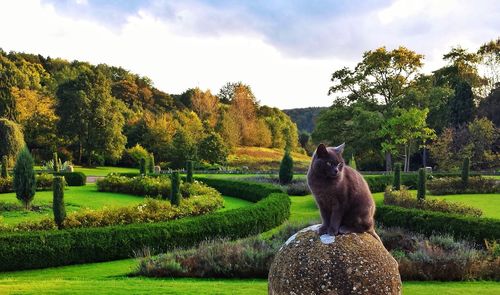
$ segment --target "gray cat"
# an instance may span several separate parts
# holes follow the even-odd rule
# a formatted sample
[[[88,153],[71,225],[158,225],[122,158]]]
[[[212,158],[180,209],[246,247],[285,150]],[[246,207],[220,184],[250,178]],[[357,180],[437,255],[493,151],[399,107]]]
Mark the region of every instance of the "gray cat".
[[[360,173],[346,165],[342,156],[345,144],[335,147],[327,147],[323,144],[320,144],[313,156],[312,161],[307,176],[308,186],[313,194],[320,211],[322,222],[319,232],[321,235],[327,233],[331,235],[366,232],[370,234],[380,241],[379,237],[374,230],[374,222],[375,204],[368,185]]]

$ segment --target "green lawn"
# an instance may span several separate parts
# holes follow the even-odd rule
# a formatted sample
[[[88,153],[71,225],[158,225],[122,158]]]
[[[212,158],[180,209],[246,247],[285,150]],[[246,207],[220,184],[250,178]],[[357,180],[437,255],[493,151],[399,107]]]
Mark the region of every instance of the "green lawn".
[[[459,202],[469,205],[473,207],[481,209],[483,212],[483,217],[495,218],[500,219],[500,194],[461,194],[457,195],[437,196],[430,196],[427,198],[434,199],[445,199],[446,201]]]
[[[220,279],[157,279],[125,276],[136,267],[137,263],[135,259],[128,259],[118,261],[69,266],[39,270],[0,273],[0,294],[86,294],[90,293],[101,294],[194,294],[198,295],[207,294],[267,294],[267,283],[265,279],[236,280]],[[403,282],[403,294],[426,294],[433,295],[437,293],[442,294],[483,294],[487,295],[500,294],[500,282]],[[302,221],[319,220],[319,214],[312,196],[297,197],[291,197],[292,203],[292,210],[291,221]],[[249,203],[235,198],[225,197],[226,210],[248,205]],[[381,202],[383,197],[382,192],[373,195],[377,203]]]
[[[74,171],[78,172],[82,172],[87,176],[105,176],[112,172],[115,173],[138,173],[139,169],[135,168],[119,167],[112,167],[108,166],[91,168],[87,168],[79,166],[75,166]]]
[[[67,187],[65,194],[65,198],[66,208],[68,212],[76,211],[87,208],[94,209],[98,209],[104,207],[121,207],[139,204],[144,201],[144,197],[118,193],[102,192],[98,192],[95,184],[87,184],[86,186],[74,187]],[[3,218],[4,224],[14,224],[28,220],[39,220],[47,216],[52,216],[52,210],[50,209],[52,205],[52,191],[45,191],[36,193],[33,203],[35,205],[44,205],[49,208],[41,212],[23,211],[1,212],[0,214]],[[224,197],[224,201],[225,207],[220,210],[229,210],[249,205],[251,203],[241,199],[229,197]],[[19,203],[14,193],[0,194],[0,201],[11,203]]]

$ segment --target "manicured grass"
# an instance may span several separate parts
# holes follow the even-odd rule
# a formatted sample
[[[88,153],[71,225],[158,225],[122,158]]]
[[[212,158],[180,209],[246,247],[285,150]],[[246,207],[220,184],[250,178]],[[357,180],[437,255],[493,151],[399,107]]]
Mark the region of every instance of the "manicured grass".
[[[75,166],[74,171],[77,172],[82,172],[87,176],[105,176],[112,172],[115,173],[138,173],[139,169],[135,168],[119,167],[114,167],[106,166],[102,167],[88,168],[80,166]]]
[[[137,263],[135,259],[128,259],[119,261],[60,267],[41,270],[33,270],[16,272],[0,273],[0,294],[68,294],[86,294],[90,293],[101,294],[241,294],[267,294],[267,280],[263,279],[156,279],[137,277],[127,277],[126,275],[136,267]],[[403,294],[417,295],[452,294],[484,294],[488,295],[499,294],[500,290],[500,282],[403,282]]]
[[[136,267],[137,263],[136,259],[127,259],[118,261],[69,266],[39,270],[0,273],[0,294],[68,294],[86,294],[90,293],[101,294],[194,294],[198,295],[207,294],[267,294],[267,280],[263,279],[250,280],[204,279],[156,279],[125,276]],[[500,294],[500,282],[403,282],[403,294],[417,295],[452,294],[484,294],[489,295]],[[319,214],[312,196],[291,197],[292,205],[291,221],[302,221],[319,220]],[[249,205],[238,199],[225,197],[226,210],[240,206]],[[377,203],[381,202],[383,198],[383,193],[378,193],[373,195]]]
[[[427,198],[434,199],[443,199],[447,201],[458,202],[463,203],[482,210],[483,212],[482,218],[483,217],[495,218],[500,219],[500,194],[457,194],[459,195],[436,196],[430,196]]]
[[[67,213],[87,208],[92,209],[98,209],[105,206],[110,207],[120,207],[142,203],[144,198],[136,196],[124,194],[104,192],[98,192],[95,184],[87,184],[86,186],[72,187],[68,187],[65,191],[65,200]],[[48,216],[52,216],[52,191],[43,191],[36,193],[33,204],[38,205],[44,205],[50,208],[41,212],[28,212],[22,211],[2,212],[3,222],[7,224],[15,224],[27,220],[38,220]],[[11,203],[18,203],[15,193],[0,194],[0,201]]]
[[[103,192],[98,192],[95,184],[87,184],[86,186],[74,187],[68,187],[65,191],[65,200],[67,213],[87,208],[92,209],[99,209],[105,207],[121,207],[139,204],[145,201],[143,197],[119,193]],[[52,191],[45,191],[41,192],[37,192],[33,204],[36,205],[42,205],[49,208],[41,212],[23,211],[17,211],[1,212],[0,214],[3,218],[4,224],[16,224],[23,221],[30,220],[39,220],[47,216],[52,217]],[[236,198],[228,197],[224,197],[225,207],[220,210],[228,210],[250,205],[251,202]],[[0,194],[0,201],[11,203],[19,203],[14,193]]]

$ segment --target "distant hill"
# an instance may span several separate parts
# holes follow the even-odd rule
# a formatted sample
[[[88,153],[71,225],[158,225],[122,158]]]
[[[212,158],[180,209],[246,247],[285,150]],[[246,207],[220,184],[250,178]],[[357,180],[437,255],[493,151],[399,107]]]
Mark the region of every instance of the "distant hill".
[[[283,110],[292,120],[297,126],[300,132],[306,132],[311,133],[315,127],[316,119],[321,111],[328,108],[326,107],[311,107],[307,108],[297,108],[293,109]]]

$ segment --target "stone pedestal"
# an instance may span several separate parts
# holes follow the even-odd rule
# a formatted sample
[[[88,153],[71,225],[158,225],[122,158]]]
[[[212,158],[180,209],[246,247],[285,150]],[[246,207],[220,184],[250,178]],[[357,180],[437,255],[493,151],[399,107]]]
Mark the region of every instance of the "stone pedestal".
[[[401,281],[396,261],[378,240],[369,234],[349,234],[332,237],[328,235],[319,236],[317,230],[320,225],[315,225],[302,230],[292,236],[280,250],[273,261],[269,274],[269,294],[354,294],[401,294]]]
[[[155,174],[159,174],[161,171],[161,167],[159,166],[154,166],[154,172]]]

